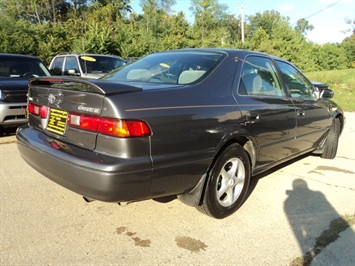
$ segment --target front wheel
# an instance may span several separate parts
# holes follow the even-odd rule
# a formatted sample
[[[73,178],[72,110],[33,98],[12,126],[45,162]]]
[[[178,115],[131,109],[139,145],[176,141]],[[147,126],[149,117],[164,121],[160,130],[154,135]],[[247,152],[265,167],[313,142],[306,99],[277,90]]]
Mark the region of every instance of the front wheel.
[[[341,127],[340,120],[336,118],[337,119],[334,119],[331,127],[328,133],[326,141],[324,145],[324,148],[322,153],[321,154],[321,158],[330,159],[334,159],[336,156],[338,147],[338,143],[340,134]]]
[[[218,157],[210,171],[205,190],[202,203],[197,209],[208,215],[219,219],[224,218],[232,214],[242,205],[248,189],[251,173],[251,169],[249,157],[247,153],[239,144],[235,143],[227,147]]]

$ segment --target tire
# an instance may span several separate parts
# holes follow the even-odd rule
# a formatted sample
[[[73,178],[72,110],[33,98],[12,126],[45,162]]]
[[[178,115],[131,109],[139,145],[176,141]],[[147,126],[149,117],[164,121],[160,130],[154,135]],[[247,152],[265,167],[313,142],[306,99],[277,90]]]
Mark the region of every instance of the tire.
[[[323,151],[320,156],[322,158],[329,159],[333,159],[336,157],[338,146],[338,142],[340,134],[340,127],[341,129],[340,120],[338,119],[334,119],[331,127],[328,133],[327,138],[325,142]]]
[[[234,213],[242,204],[247,193],[249,185],[251,173],[251,169],[249,157],[247,153],[239,144],[235,143],[227,147],[218,157],[211,169],[207,181],[201,205],[197,207],[198,210],[212,217],[220,219],[224,218]]]

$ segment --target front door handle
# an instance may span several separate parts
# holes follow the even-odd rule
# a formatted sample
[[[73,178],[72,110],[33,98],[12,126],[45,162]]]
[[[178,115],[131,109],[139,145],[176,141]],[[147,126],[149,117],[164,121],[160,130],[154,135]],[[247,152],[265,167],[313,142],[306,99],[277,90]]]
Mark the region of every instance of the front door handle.
[[[260,120],[260,116],[259,113],[255,113],[251,112],[252,113],[247,113],[246,116],[246,123],[254,123]]]
[[[297,111],[297,115],[300,116],[305,116],[305,110],[304,109],[300,109],[298,110]]]

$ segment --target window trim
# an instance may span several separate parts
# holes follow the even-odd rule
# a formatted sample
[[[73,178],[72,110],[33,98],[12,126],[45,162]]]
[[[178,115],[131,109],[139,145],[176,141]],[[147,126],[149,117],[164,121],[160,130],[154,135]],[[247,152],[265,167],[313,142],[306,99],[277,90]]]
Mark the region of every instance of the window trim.
[[[241,67],[240,74],[240,78],[237,89],[237,95],[242,96],[240,97],[248,96],[246,97],[278,98],[285,98],[288,96],[288,92],[285,88],[284,83],[282,78],[279,74],[279,70],[273,59],[273,58],[265,56],[255,55],[257,54],[250,54],[252,55],[247,55],[242,61],[243,63]],[[256,69],[266,69],[271,76],[273,80],[273,82],[277,82],[278,87],[272,86],[275,90],[280,90],[281,95],[276,94],[278,93],[272,94],[244,94],[240,93],[241,86],[245,86],[244,87],[247,93],[247,91],[243,80],[243,72],[245,69],[245,64],[248,64],[247,60],[249,59],[247,58],[260,58],[265,60],[265,65],[269,64],[266,68],[262,66],[258,65],[256,65]]]

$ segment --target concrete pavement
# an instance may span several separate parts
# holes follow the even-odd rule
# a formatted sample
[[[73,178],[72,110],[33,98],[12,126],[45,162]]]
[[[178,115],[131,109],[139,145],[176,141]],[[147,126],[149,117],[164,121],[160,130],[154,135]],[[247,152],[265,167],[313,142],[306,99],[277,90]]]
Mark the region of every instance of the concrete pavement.
[[[0,145],[0,265],[109,265],[273,265],[288,265],[314,248],[317,238],[330,227],[332,221],[347,214],[355,215],[355,154],[353,150],[355,135],[355,113],[347,113],[346,128],[340,140],[339,152],[335,160],[324,160],[316,156],[309,156],[296,161],[252,179],[249,197],[237,213],[223,220],[212,219],[175,200],[162,203],[152,200],[134,203],[121,208],[115,204],[99,202],[85,203],[80,196],[63,188],[43,177],[23,162],[18,153],[13,136],[0,139],[0,143],[10,143]],[[355,265],[354,225],[341,233],[338,238],[322,250],[312,261],[311,266],[328,265]]]
[[[355,229],[355,225],[353,225],[347,229],[339,234],[339,238],[334,242],[330,244],[321,251],[321,253],[316,256],[313,260],[310,266],[325,266],[323,265],[332,266],[351,266],[355,265],[355,239],[354,235]]]
[[[16,136],[6,136],[4,137],[0,137],[0,144],[7,144],[14,143],[16,140]]]

